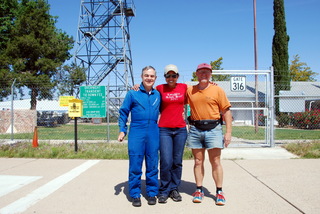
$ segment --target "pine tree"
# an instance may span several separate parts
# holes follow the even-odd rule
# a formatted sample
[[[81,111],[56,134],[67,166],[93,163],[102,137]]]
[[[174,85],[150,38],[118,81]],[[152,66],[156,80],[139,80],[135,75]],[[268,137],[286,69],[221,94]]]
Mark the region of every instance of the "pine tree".
[[[55,86],[55,82],[53,78],[57,72],[58,68],[68,59],[72,56],[69,52],[73,45],[73,39],[63,32],[55,28],[56,18],[52,16],[48,13],[50,8],[46,0],[24,0],[20,2],[18,12],[12,32],[10,41],[8,43],[6,51],[7,56],[10,57],[10,62],[9,67],[11,67],[13,71],[19,75],[18,79],[22,87],[25,86],[31,90],[31,109],[36,109],[36,100],[45,98],[51,99],[53,94],[52,91]]]
[[[275,33],[273,38],[272,49],[272,63],[274,70],[274,74],[275,94],[278,95],[280,90],[290,90],[290,79],[289,64],[288,59],[289,61],[288,48],[289,37],[287,34],[284,5],[284,0],[274,0],[274,6],[273,4],[274,14],[273,12],[274,20],[274,29]],[[279,101],[280,100],[276,99],[276,114],[278,114],[279,108]]]
[[[11,72],[10,71],[9,63],[9,59],[6,55],[5,51],[9,40],[10,40],[10,36],[12,29],[14,25],[14,20],[16,16],[18,3],[17,0],[2,0],[0,3],[0,24],[1,22],[0,29],[0,100],[1,100],[6,97],[11,93],[11,84],[12,84],[15,77],[15,75]]]

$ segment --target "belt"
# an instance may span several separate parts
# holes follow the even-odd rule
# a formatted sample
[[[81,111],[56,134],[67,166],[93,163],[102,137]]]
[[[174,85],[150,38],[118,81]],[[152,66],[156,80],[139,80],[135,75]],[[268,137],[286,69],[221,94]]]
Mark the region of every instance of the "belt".
[[[218,120],[192,120],[190,124],[193,125],[203,125],[214,124],[218,124],[221,122]]]
[[[193,120],[189,117],[188,116],[188,121],[190,125],[205,125],[212,124],[216,124],[220,123],[220,120]]]

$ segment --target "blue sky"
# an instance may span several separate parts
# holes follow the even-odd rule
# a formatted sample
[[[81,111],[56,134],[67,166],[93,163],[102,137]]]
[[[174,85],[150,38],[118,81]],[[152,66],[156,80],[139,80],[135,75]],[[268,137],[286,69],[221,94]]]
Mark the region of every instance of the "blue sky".
[[[155,67],[158,73],[157,84],[164,83],[163,68],[168,64],[174,64],[178,66],[180,74],[180,82],[189,81],[198,64],[217,60],[219,57],[223,57],[222,66],[223,70],[254,70],[254,46],[253,23],[253,0],[229,0],[225,1],[219,0],[133,0],[136,7],[136,16],[131,20],[130,30],[134,75],[135,80],[139,82],[141,70],[145,65],[151,65]],[[285,0],[285,8],[287,28],[287,32],[290,37],[289,46],[289,64],[293,58],[298,53],[301,62],[306,62],[313,72],[319,73],[316,77],[320,82],[320,29],[319,25],[320,15],[320,0]],[[258,69],[264,70],[269,69],[272,64],[272,39],[274,34],[273,25],[273,0],[257,0],[257,25]],[[50,14],[58,17],[57,28],[61,29],[76,39],[81,0],[47,0],[51,6]]]

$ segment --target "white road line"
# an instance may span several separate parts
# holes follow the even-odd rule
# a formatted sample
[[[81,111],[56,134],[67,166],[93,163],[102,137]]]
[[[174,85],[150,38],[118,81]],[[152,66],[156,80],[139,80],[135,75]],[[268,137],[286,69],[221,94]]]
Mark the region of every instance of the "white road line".
[[[64,174],[51,181],[35,190],[26,196],[12,203],[1,209],[0,208],[0,213],[3,214],[9,214],[20,213],[26,210],[30,207],[51,194],[60,188],[64,185],[78,176],[85,171],[99,162],[101,161],[99,160],[89,160],[79,166]]]
[[[20,188],[41,178],[43,177],[39,176],[22,176],[4,175],[0,175],[0,197],[1,197]]]

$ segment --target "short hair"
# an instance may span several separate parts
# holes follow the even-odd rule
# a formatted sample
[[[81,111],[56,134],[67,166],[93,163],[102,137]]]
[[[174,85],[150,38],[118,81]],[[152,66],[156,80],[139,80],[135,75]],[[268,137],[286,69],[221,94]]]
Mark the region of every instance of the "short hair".
[[[149,65],[150,66],[147,66],[142,69],[142,73],[141,73],[143,76],[143,72],[146,70],[153,69],[155,72],[156,75],[156,71],[154,67]]]

